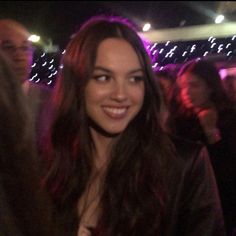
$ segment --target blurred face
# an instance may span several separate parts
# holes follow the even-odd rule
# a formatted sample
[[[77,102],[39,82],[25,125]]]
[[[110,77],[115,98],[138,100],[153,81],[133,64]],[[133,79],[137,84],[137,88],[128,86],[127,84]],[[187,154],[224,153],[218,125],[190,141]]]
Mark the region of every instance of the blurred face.
[[[143,78],[144,76],[142,68],[136,53],[130,44],[124,40],[113,38],[103,40],[98,48],[96,60],[92,78],[89,81],[85,89],[86,111],[91,120],[100,128],[108,134],[114,135],[123,132],[130,122],[138,113],[143,105],[144,95],[144,83]]]
[[[178,83],[178,84],[180,88],[180,92],[181,100],[183,104],[186,108],[203,108],[208,106],[210,102],[209,95],[210,97],[210,90],[206,83],[196,75],[189,73],[185,73],[179,78]]]
[[[21,83],[28,79],[31,71],[31,66],[33,54],[33,50],[31,45],[29,41],[27,40],[29,35],[24,28],[19,27],[21,26],[15,25],[6,25],[2,26],[1,24],[0,29],[0,45],[1,49],[5,55],[9,58],[12,63],[13,68],[17,75],[18,80],[19,79]]]

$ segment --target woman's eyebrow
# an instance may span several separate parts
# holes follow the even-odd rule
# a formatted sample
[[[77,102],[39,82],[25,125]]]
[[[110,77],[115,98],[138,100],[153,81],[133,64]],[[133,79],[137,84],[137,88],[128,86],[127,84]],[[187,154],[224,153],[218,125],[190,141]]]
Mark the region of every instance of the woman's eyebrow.
[[[138,72],[144,73],[142,68],[137,68],[139,69],[134,69],[128,72],[130,73],[127,74],[131,74],[140,73]]]
[[[107,68],[105,68],[101,66],[97,66],[94,68],[94,72],[97,71],[99,71],[107,73],[112,73],[112,71]],[[131,75],[137,73],[142,73],[142,74],[144,73],[142,68],[136,68],[138,69],[133,69],[127,72],[129,73],[126,74]]]
[[[100,66],[95,66],[94,71],[100,71],[109,73],[112,71],[108,69]]]

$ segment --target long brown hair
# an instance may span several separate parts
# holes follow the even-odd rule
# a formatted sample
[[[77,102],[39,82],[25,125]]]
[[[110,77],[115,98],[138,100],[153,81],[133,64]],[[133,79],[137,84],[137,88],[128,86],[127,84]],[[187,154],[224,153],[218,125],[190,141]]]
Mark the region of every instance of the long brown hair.
[[[103,186],[103,193],[101,199],[102,212],[97,229],[97,235],[157,235],[161,230],[161,224],[164,217],[167,196],[166,181],[168,173],[167,167],[172,155],[168,139],[162,130],[161,125],[162,118],[160,113],[162,100],[158,89],[154,81],[154,74],[151,66],[150,59],[143,42],[137,34],[133,26],[126,20],[116,17],[96,16],[86,22],[70,41],[66,48],[66,52],[62,60],[63,68],[57,83],[53,100],[54,109],[55,113],[45,154],[47,158],[48,170],[44,179],[44,183],[54,199],[58,215],[66,232],[75,234],[77,229],[79,220],[77,216],[77,203],[86,187],[93,160],[91,152],[93,141],[89,132],[88,118],[85,111],[84,90],[88,81],[91,77],[96,59],[97,48],[104,39],[111,38],[121,38],[130,43],[138,55],[144,72],[145,94],[144,103],[140,112],[130,123],[113,148],[110,162]]]
[[[53,236],[54,227],[52,224],[50,204],[44,192],[40,190],[40,183],[39,170],[36,159],[36,151],[34,141],[34,135],[31,116],[28,109],[26,99],[21,89],[20,84],[10,67],[10,63],[0,52],[0,115],[0,141],[1,145],[0,150],[0,223],[0,235],[2,231],[6,235],[23,235],[27,236],[38,235]]]

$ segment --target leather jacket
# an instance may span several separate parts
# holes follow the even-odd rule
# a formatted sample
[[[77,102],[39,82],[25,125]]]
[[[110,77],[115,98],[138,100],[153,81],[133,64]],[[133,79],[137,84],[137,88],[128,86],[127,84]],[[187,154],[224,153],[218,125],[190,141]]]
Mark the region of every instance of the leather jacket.
[[[176,149],[176,158],[174,178],[173,177],[169,183],[170,195],[167,206],[166,229],[165,236],[222,236],[226,235],[225,232],[223,216],[217,187],[213,170],[206,147],[199,143],[185,141],[184,140],[171,137]]]
[[[186,141],[172,136],[171,139],[174,144],[176,150],[175,157],[176,157],[170,167],[172,173],[167,182],[169,191],[165,218],[162,225],[162,232],[159,236],[226,236],[223,217],[217,188],[215,178],[206,147],[199,143]],[[92,228],[88,230],[90,236],[94,236],[98,235],[98,229]],[[131,235],[139,235],[137,232]]]

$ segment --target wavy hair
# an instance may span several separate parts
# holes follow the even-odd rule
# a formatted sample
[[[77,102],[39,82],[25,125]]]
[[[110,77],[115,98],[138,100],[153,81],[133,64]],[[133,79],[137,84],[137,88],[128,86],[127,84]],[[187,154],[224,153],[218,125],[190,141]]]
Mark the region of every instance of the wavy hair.
[[[21,90],[20,83],[13,72],[7,59],[0,52],[0,111],[1,115],[0,120],[0,142],[1,144],[0,151],[0,223],[1,227],[0,232],[4,232],[4,235],[23,235],[27,236],[34,235],[41,235],[50,236],[54,235],[54,226],[52,226],[50,204],[44,192],[40,190],[40,181],[39,170],[36,159],[36,149],[34,143],[34,132],[32,120],[23,91]]]
[[[91,151],[93,147],[93,141],[89,132],[89,124],[85,109],[85,88],[92,75],[98,47],[102,41],[108,38],[120,38],[126,40],[133,48],[137,54],[144,72],[145,96],[143,105],[140,111],[120,136],[119,139],[113,147],[108,168],[103,185],[101,201],[100,202],[102,211],[97,228],[97,235],[157,235],[162,231],[161,227],[165,212],[165,205],[168,196],[166,184],[168,173],[168,164],[172,156],[172,149],[169,140],[162,130],[162,120],[161,107],[162,101],[159,90],[155,84],[153,72],[148,54],[142,41],[131,23],[119,17],[109,16],[96,16],[87,21],[71,39],[66,49],[66,53],[62,59],[63,68],[57,82],[53,99],[54,114],[49,139],[45,145],[45,154],[47,162],[47,170],[43,183],[51,194],[55,202],[58,220],[62,222],[63,230],[72,235],[76,234],[79,221],[77,210],[77,203],[85,189],[91,172],[93,157]]]

